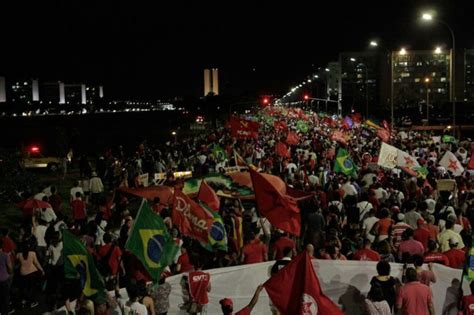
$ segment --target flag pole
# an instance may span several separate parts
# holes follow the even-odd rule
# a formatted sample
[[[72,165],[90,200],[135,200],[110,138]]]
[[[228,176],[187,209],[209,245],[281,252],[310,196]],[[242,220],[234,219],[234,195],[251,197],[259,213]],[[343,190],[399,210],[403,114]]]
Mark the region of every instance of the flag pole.
[[[146,199],[144,198],[142,198],[142,201],[140,205],[139,209],[132,226],[130,231],[129,231],[127,240],[125,244],[125,248],[127,248],[128,242],[129,244],[130,236],[134,234],[133,233],[137,217],[138,219],[139,217],[141,212],[145,202],[146,202]]]

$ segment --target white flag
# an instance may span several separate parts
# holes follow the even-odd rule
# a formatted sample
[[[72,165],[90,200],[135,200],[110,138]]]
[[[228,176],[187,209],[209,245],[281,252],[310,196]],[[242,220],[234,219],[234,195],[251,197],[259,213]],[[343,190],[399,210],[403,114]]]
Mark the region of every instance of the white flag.
[[[392,169],[396,167],[397,165],[397,153],[398,149],[395,147],[383,142],[380,151],[377,164],[383,167]]]
[[[413,157],[406,152],[403,151],[398,149],[397,154],[397,166],[401,167],[405,167],[411,169],[413,169],[415,167],[420,167],[419,163],[418,162],[415,157]]]
[[[464,171],[464,169],[459,161],[453,153],[449,151],[448,150],[440,161],[439,164],[440,165],[447,169],[445,170],[451,171],[454,175],[455,176],[460,176]]]

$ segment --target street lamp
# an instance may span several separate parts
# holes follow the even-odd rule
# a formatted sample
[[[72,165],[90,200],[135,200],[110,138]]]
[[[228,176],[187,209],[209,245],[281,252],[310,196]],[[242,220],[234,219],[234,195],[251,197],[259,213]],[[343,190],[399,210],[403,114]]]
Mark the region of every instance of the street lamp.
[[[426,115],[427,125],[429,125],[429,92],[430,92],[429,88],[430,78],[426,77],[424,80],[424,81],[426,85]]]
[[[455,109],[456,105],[455,79],[455,37],[453,29],[449,25],[449,24],[444,21],[434,17],[431,13],[427,12],[423,12],[421,18],[422,20],[428,22],[434,21],[445,26],[449,31],[451,36],[452,42],[451,59],[450,57],[451,67],[451,99],[452,103],[453,123],[453,130],[455,130],[455,125],[456,121],[455,117],[456,111]]]
[[[395,121],[394,114],[394,107],[393,76],[393,55],[392,51],[383,45],[381,47],[385,52],[387,56],[388,65],[390,70],[389,74],[390,88],[390,100],[391,120],[391,128],[393,131]],[[375,40],[371,40],[369,43],[370,48],[371,47],[380,47],[379,43]]]
[[[402,47],[399,52],[400,55],[406,55],[407,53],[406,49]]]
[[[171,133],[174,137],[175,139],[175,143],[177,143],[177,132],[176,131],[172,131]]]
[[[437,54],[441,54],[442,53],[441,46],[440,48],[439,46],[435,48],[434,53]]]
[[[372,40],[372,42],[371,40],[369,44],[371,45],[369,46],[376,47],[378,46],[378,43],[376,41]]]

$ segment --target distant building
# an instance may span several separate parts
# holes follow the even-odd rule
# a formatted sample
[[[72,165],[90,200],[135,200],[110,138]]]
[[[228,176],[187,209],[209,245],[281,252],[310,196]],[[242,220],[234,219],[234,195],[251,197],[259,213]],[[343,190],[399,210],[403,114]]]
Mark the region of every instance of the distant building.
[[[24,80],[26,81],[17,81],[12,83],[11,85],[10,94],[8,98],[12,103],[14,103],[31,104],[33,100],[33,83],[32,81],[28,81]]]
[[[334,99],[339,100],[340,98],[340,84],[341,79],[340,66],[339,62],[331,62],[326,66],[329,71],[325,71],[327,72],[327,90],[326,94],[328,95],[330,99]]]
[[[215,95],[219,95],[219,78],[218,71],[217,67],[212,69],[204,69],[204,96],[206,96],[210,94]]]
[[[470,102],[474,102],[474,49],[465,49],[464,54],[464,101]]]
[[[96,104],[100,103],[103,99],[104,97],[103,86],[98,86],[88,85],[86,88],[86,100],[87,104]]]
[[[383,111],[387,104],[384,77],[389,72],[387,57],[381,54],[377,51],[366,51],[362,52],[344,52],[339,55],[340,73],[340,91],[344,111],[354,110],[363,114],[377,115]]]
[[[65,95],[65,100],[66,104],[85,104],[86,102],[86,88],[84,84],[66,84],[64,85]]]
[[[423,112],[423,106],[426,102],[427,89],[429,89],[429,102],[435,106],[438,104],[442,104],[450,100],[450,71],[451,67],[450,62],[450,52],[438,49],[435,51],[430,50],[416,51],[411,51],[403,50],[392,53],[393,79],[393,87],[394,107],[397,109],[410,109],[419,108]]]

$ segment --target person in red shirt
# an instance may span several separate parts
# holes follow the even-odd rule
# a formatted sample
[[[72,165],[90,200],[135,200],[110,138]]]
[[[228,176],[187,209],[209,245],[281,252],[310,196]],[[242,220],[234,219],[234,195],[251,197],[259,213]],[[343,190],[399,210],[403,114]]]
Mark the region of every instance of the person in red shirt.
[[[190,272],[188,278],[189,291],[190,297],[192,302],[198,305],[198,312],[200,313],[205,310],[205,306],[209,303],[208,292],[212,291],[211,290],[210,275],[209,273],[202,272],[200,263],[198,263],[196,271]]]
[[[3,243],[2,250],[3,252],[9,254],[16,250],[16,245],[14,241],[10,238],[9,234],[9,230],[6,228],[2,228],[0,231],[0,239],[1,239]]]
[[[443,254],[447,256],[449,261],[449,267],[454,268],[460,269],[463,268],[465,259],[465,252],[462,250],[457,248],[458,244],[458,240],[455,238],[451,238],[449,241],[450,250],[447,251],[443,253]]]
[[[403,232],[402,237],[403,241],[401,242],[399,247],[398,250],[398,257],[401,261],[406,262],[406,259],[415,255],[418,255],[423,256],[424,254],[424,248],[422,243],[413,239],[413,230],[409,228]]]
[[[241,260],[243,264],[249,264],[262,262],[267,261],[267,248],[265,244],[261,242],[259,238],[254,235],[256,234],[251,233],[249,238],[250,240],[243,248]]]
[[[407,283],[399,290],[396,301],[396,309],[401,310],[403,315],[426,314],[434,315],[435,313],[432,294],[430,288],[417,280],[417,271],[413,268],[407,268],[406,273]]]
[[[291,248],[293,252],[293,256],[297,255],[296,254],[296,247],[295,242],[288,237],[286,233],[282,232],[279,232],[279,236],[278,238],[273,245],[272,249],[273,251],[273,260],[279,260],[283,258],[284,257],[283,250],[288,247],[290,247]]]
[[[84,230],[87,222],[87,216],[86,211],[85,204],[81,197],[81,193],[80,192],[76,192],[75,196],[77,197],[71,202],[72,211],[72,215],[76,226],[77,226],[82,230]]]
[[[424,260],[422,256],[416,255],[413,258],[414,265],[418,275],[418,280],[423,284],[430,286],[431,283],[436,283],[436,277],[433,271],[432,270],[432,263],[428,263],[428,269],[430,270],[424,270],[422,267]]]
[[[226,298],[222,299],[219,301],[223,315],[250,315],[252,311],[256,304],[257,304],[260,293],[263,289],[263,285],[259,285],[256,289],[254,294],[249,304],[242,309],[236,313],[233,313],[233,302],[230,298]]]
[[[188,272],[194,269],[194,267],[190,262],[189,255],[185,247],[181,247],[181,254],[178,259],[176,268],[176,272],[179,273],[183,273]]]
[[[102,236],[105,244],[100,247],[97,253],[98,260],[108,259],[104,262],[108,264],[108,274],[102,276],[110,276],[114,279],[117,275],[119,270],[122,252],[121,252],[120,248],[112,243],[112,238],[111,234],[107,233]]]
[[[423,246],[426,252],[428,248],[428,240],[429,242],[431,236],[429,231],[426,225],[424,220],[421,218],[417,220],[417,224],[418,228],[414,231],[413,236],[413,238],[423,244]]]
[[[353,257],[353,260],[370,261],[379,261],[380,259],[380,255],[375,251],[371,249],[371,244],[370,240],[366,239],[365,239],[363,244],[363,248],[356,251]]]
[[[437,263],[442,264],[446,266],[449,266],[449,260],[447,256],[442,253],[436,251],[437,247],[437,243],[433,240],[429,240],[428,245],[428,252],[425,253],[424,260],[425,263]]]
[[[474,282],[473,280],[470,284],[471,295],[464,296],[461,288],[460,291],[458,303],[458,309],[463,311],[462,314],[465,315],[474,315]]]
[[[430,239],[436,241],[439,233],[439,228],[435,223],[435,218],[433,215],[429,215],[428,218],[428,222],[427,227],[430,233]]]

